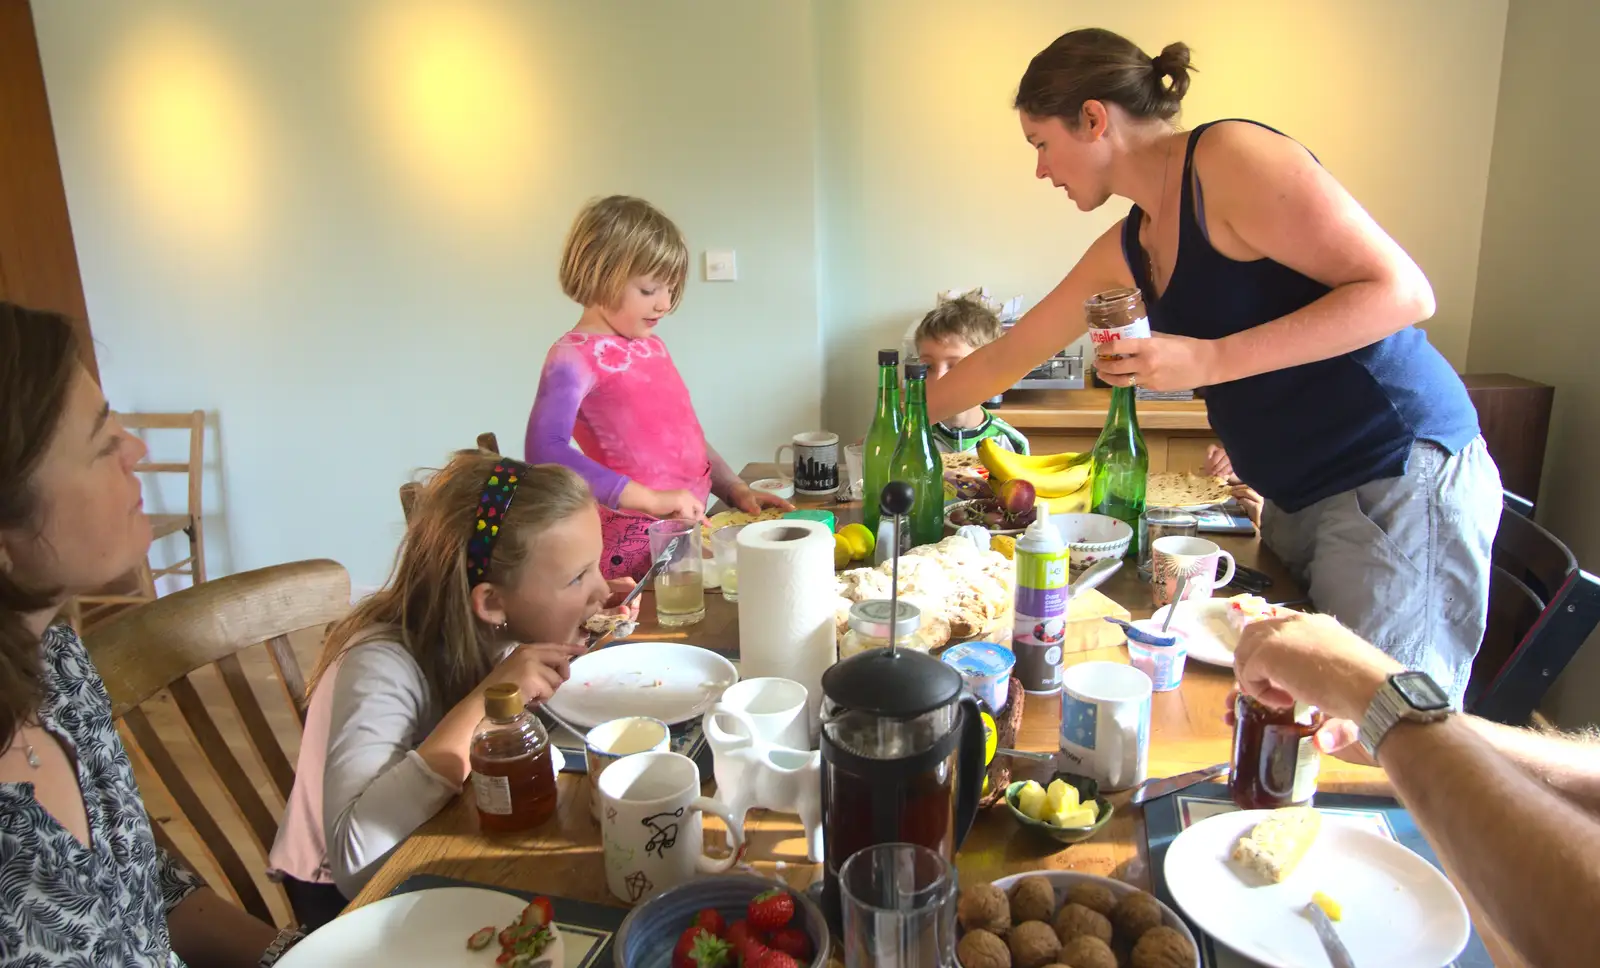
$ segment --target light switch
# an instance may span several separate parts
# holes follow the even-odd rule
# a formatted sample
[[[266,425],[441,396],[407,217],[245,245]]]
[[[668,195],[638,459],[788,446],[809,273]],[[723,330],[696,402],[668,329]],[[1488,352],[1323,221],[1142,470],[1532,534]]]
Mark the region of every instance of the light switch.
[[[705,255],[705,277],[707,281],[735,281],[737,277],[736,252],[732,250],[706,250]]]

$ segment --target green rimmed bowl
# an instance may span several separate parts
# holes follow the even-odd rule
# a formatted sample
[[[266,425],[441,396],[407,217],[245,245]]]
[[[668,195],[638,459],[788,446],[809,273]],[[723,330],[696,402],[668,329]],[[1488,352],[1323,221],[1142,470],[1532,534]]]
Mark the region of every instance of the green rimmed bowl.
[[[1017,797],[1026,780],[1009,783],[1005,792],[1005,802],[1017,823],[1061,843],[1076,844],[1091,838],[1103,828],[1112,816],[1114,808],[1110,801],[1099,795],[1098,782],[1091,778],[1075,774],[1057,772],[1043,785],[1048,787],[1049,782],[1060,779],[1077,790],[1081,801],[1094,801],[1098,807],[1098,817],[1095,823],[1086,827],[1061,827],[1028,817],[1018,806]]]

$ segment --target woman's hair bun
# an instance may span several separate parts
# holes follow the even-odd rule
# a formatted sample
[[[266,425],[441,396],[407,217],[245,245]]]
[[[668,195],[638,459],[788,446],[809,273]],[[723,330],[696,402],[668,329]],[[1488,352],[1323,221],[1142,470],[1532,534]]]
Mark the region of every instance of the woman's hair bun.
[[[1160,53],[1152,59],[1152,73],[1154,81],[1175,101],[1183,99],[1189,85],[1191,66],[1191,50],[1184,42],[1175,42],[1164,47]],[[1167,84],[1162,83],[1167,80],[1171,81]]]

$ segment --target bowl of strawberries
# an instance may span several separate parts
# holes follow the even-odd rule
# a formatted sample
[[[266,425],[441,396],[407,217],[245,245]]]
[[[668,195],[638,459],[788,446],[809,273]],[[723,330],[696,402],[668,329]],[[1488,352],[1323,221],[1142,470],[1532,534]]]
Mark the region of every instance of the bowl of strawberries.
[[[661,893],[639,904],[624,920],[614,941],[615,968],[823,968],[828,961],[829,937],[824,916],[815,905],[779,881],[750,874],[732,874],[699,878]]]

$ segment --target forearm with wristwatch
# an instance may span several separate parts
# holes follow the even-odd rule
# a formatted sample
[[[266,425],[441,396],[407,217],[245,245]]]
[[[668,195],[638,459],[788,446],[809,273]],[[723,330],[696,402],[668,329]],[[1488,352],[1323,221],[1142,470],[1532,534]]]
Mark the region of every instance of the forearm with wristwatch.
[[[306,936],[295,929],[282,929],[263,953],[259,962],[259,968],[271,968],[276,965],[286,952]]]

